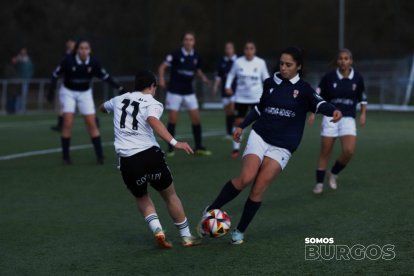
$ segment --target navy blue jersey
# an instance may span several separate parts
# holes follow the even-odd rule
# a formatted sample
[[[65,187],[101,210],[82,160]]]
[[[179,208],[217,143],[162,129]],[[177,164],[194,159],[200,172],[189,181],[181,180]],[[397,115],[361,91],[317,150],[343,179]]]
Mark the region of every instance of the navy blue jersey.
[[[91,86],[92,78],[96,77],[108,82],[112,86],[117,89],[121,89],[120,85],[114,81],[104,68],[100,65],[98,61],[92,57],[88,57],[85,62],[81,61],[77,55],[66,55],[62,62],[60,64],[55,70],[52,75],[52,83],[51,87],[55,87],[57,79],[61,76],[63,77],[63,83],[65,87],[71,90],[78,91],[87,91]]]
[[[320,112],[328,116],[332,116],[335,109],[335,107],[322,99],[308,83],[300,79],[298,75],[290,80],[281,79],[280,75],[275,74],[273,77],[266,79],[264,83],[262,96],[259,103],[255,108],[256,112],[260,115],[252,127],[255,131],[263,140],[269,144],[286,149],[293,153],[299,145],[302,138],[307,112]]]
[[[197,51],[193,50],[191,53],[187,53],[182,47],[167,56],[164,63],[171,67],[170,74],[170,79],[168,89],[168,91],[174,94],[186,95],[194,93],[193,84],[193,80],[197,70],[201,68],[201,60],[200,56]]]
[[[344,78],[339,72],[339,70],[334,70],[328,73],[322,78],[320,82],[319,87],[320,96],[329,102],[335,105],[342,113],[344,117],[355,117],[356,113],[356,107],[357,103],[366,104],[367,102],[367,98],[364,92],[365,88],[364,81],[361,75],[356,71],[353,68],[348,78]]]
[[[224,97],[231,97],[232,95],[230,96],[225,93],[225,87],[227,76],[232,67],[234,62],[237,58],[237,56],[235,55],[230,58],[229,58],[225,56],[221,57],[220,61],[219,61],[217,69],[216,76],[217,77],[221,79],[221,96]],[[234,79],[231,86],[233,93],[236,91],[236,83],[237,79]]]

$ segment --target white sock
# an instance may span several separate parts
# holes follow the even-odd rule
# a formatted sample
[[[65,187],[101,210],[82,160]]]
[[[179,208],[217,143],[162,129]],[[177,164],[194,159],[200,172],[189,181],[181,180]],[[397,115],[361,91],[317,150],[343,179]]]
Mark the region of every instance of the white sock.
[[[187,222],[187,218],[185,218],[183,222],[179,223],[174,223],[178,230],[179,230],[181,237],[190,237],[191,235],[191,234],[188,221]]]
[[[153,213],[145,217],[145,221],[148,223],[150,228],[154,234],[157,229],[161,229],[162,231],[162,227],[160,223],[160,222],[156,213]]]

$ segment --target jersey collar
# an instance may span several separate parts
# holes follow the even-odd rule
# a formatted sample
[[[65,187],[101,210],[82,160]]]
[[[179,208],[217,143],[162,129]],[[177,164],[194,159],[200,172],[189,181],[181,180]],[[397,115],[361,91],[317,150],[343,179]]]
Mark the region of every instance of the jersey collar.
[[[341,80],[345,78],[340,72],[339,69],[336,69],[336,73],[339,80]],[[354,70],[351,66],[351,71],[348,77],[348,79],[352,80],[354,76]]]
[[[284,80],[279,77],[280,76],[280,72],[277,72],[275,73],[273,78],[277,85],[280,85],[282,82]],[[296,84],[300,79],[300,78],[298,73],[297,75],[289,80],[292,84]]]
[[[80,58],[79,55],[76,55],[75,58],[78,65],[81,65],[83,63]],[[88,65],[90,61],[90,58],[89,55],[84,63],[87,65]]]
[[[235,61],[237,59],[237,55],[233,55],[233,56],[229,58],[230,57],[224,56],[224,60],[227,61],[231,61],[229,60]]]
[[[190,56],[194,55],[194,49],[192,49],[190,53],[187,52],[183,46],[181,49],[182,54],[185,56]]]

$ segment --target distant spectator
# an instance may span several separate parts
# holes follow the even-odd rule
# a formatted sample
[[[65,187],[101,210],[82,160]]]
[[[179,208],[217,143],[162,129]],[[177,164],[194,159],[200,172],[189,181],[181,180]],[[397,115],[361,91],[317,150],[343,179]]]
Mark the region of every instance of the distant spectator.
[[[16,101],[18,93],[18,90],[15,84],[9,84],[7,88],[6,113],[10,114],[14,114],[16,111]],[[17,78],[17,74],[15,66],[16,62],[14,56],[10,61],[10,62],[6,64],[3,71],[3,75],[5,79],[15,79]]]
[[[16,111],[23,113],[26,111],[27,93],[28,95],[29,82],[33,75],[33,64],[28,54],[27,48],[22,48],[17,56],[12,60],[15,64],[18,78],[22,79],[22,87],[21,94],[17,97],[16,102]]]

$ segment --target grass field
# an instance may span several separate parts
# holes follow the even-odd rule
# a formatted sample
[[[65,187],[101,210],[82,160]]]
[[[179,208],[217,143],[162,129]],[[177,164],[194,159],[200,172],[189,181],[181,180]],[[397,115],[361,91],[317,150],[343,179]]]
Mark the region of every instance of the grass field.
[[[335,192],[328,189],[320,196],[313,195],[314,171],[319,149],[319,120],[314,127],[307,126],[302,144],[279,179],[275,181],[267,192],[262,207],[247,232],[246,243],[240,246],[229,245],[229,236],[219,239],[206,239],[203,245],[193,248],[181,248],[178,234],[157,194],[151,190],[162,223],[175,247],[169,251],[157,249],[146,224],[136,211],[133,198],[124,187],[116,167],[116,160],[112,144],[105,147],[106,163],[102,166],[96,165],[93,150],[89,148],[73,151],[73,166],[62,166],[59,152],[0,161],[0,275],[80,275],[84,274],[113,275],[276,275],[284,274],[331,275],[353,274],[360,275],[413,275],[414,239],[414,113],[388,113],[370,112],[366,128],[359,130],[357,153],[349,166],[341,175],[339,189]],[[229,159],[230,142],[222,140],[223,118],[222,112],[203,112],[204,130],[210,136],[205,138],[205,145],[215,153],[209,157],[186,156],[182,152],[168,160],[174,175],[177,190],[185,206],[188,218],[194,228],[204,206],[212,200],[227,180],[238,173],[241,161]],[[59,147],[59,135],[49,130],[49,126],[55,123],[55,114],[23,116],[0,116],[0,158],[11,154]],[[394,260],[305,261],[305,237],[333,237],[336,244],[353,245],[394,244],[396,256]],[[236,225],[247,195],[246,191],[224,208],[232,217],[232,222]],[[72,145],[90,144],[82,121],[77,117]],[[113,138],[110,116],[101,115],[103,142],[111,142]],[[191,138],[188,117],[183,113],[178,129],[180,135]]]

